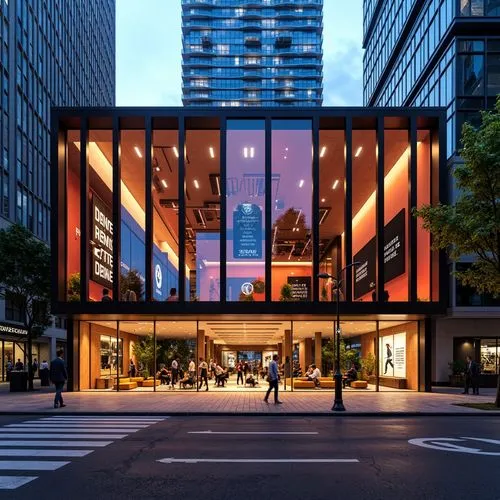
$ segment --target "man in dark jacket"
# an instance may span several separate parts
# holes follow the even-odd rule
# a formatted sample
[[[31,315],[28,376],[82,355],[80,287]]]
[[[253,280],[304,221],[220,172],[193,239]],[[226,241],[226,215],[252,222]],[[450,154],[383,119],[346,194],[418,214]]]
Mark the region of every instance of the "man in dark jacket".
[[[62,395],[62,391],[65,383],[68,377],[64,360],[62,359],[63,351],[58,349],[57,353],[57,357],[51,362],[50,367],[50,378],[51,382],[55,385],[56,391],[54,401],[54,408],[62,408],[66,406],[63,401]]]

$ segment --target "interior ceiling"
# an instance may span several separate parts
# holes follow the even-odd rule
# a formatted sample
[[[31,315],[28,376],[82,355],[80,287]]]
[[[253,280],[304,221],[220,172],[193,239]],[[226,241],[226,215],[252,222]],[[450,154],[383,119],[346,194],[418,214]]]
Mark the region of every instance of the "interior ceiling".
[[[274,345],[284,341],[285,330],[291,330],[292,324],[288,321],[199,321],[198,328],[217,344],[226,345],[256,346],[261,345]],[[156,332],[157,338],[188,339],[195,339],[197,325],[195,321],[157,321],[156,326]],[[323,338],[331,338],[333,334],[334,321],[293,321],[293,338],[294,342],[300,341],[306,338],[314,338],[316,332],[321,332]],[[376,331],[376,321],[341,321],[342,336],[348,338]],[[120,321],[120,331],[142,336],[153,333],[153,322],[139,321]],[[379,330],[404,324],[408,321],[379,321]],[[112,330],[116,330],[116,321],[93,321],[92,324],[102,326]],[[105,333],[112,333],[107,329]]]
[[[196,231],[220,231],[220,130],[187,130],[186,137],[186,247],[187,264],[194,269],[196,250]],[[177,219],[178,215],[178,157],[178,130],[156,130],[153,135],[153,201],[155,212],[155,223],[154,232],[157,240],[166,241],[176,249],[178,241]],[[340,130],[320,130],[320,152],[325,148],[320,161],[320,253],[327,243],[344,232],[344,132]],[[353,172],[352,206],[354,216],[375,190],[377,157],[376,146],[376,134],[374,130],[354,130],[352,138]],[[142,130],[122,130],[121,145],[121,163],[122,179],[141,207],[145,211],[144,134]],[[292,231],[297,219],[296,214],[280,221],[278,229],[278,245],[281,250],[273,255],[273,260],[309,260],[311,246],[308,242],[311,234],[310,221],[298,225],[298,231]],[[408,146],[408,132],[404,130],[391,130],[385,132],[385,175],[405,152]],[[92,130],[88,139],[97,143],[110,163],[112,162],[112,144],[110,131]],[[142,159],[138,156],[135,146],[139,149]]]

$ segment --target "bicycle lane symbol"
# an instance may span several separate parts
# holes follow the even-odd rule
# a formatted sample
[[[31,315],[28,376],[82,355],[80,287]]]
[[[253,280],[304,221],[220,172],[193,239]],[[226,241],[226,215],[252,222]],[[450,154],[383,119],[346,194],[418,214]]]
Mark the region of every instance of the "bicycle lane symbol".
[[[500,456],[500,440],[489,439],[487,438],[463,437],[459,438],[441,437],[435,438],[420,438],[410,439],[408,442],[413,445],[429,449],[454,452],[488,456]],[[499,447],[499,451],[495,452],[489,451],[483,451],[481,448],[465,446],[468,444],[478,446],[477,442],[482,443],[486,443],[490,445],[496,445]],[[472,441],[475,443],[467,443],[467,441]]]

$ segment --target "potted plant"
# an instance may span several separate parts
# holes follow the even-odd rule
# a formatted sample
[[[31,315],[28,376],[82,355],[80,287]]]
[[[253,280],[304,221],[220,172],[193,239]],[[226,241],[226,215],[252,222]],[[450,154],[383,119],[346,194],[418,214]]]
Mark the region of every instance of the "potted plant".
[[[361,367],[360,374],[361,372],[360,379],[365,380],[368,382],[374,378],[375,366],[376,361],[373,353],[369,352],[366,357],[361,359]]]
[[[464,385],[465,381],[464,374],[465,374],[466,366],[465,361],[461,360],[455,360],[448,363],[451,373],[449,376],[450,386],[453,387],[460,387]]]
[[[252,282],[253,288],[253,294],[252,294],[255,301],[265,301],[265,282],[260,278],[258,278]]]
[[[292,288],[290,284],[285,283],[282,287],[281,290],[280,297],[280,301],[293,301],[292,290]]]
[[[70,302],[80,302],[80,273],[78,272],[70,275],[69,278],[68,283],[67,300]]]

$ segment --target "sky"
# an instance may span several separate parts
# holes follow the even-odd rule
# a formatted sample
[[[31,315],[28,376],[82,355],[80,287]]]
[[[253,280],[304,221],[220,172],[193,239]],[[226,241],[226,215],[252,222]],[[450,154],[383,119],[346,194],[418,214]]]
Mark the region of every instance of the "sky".
[[[116,105],[121,106],[181,106],[181,0],[116,0]],[[324,0],[324,24],[323,41],[324,63],[324,106],[362,105],[362,0]]]

